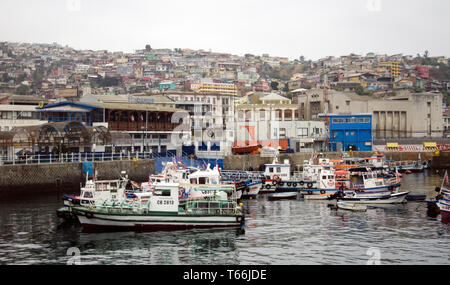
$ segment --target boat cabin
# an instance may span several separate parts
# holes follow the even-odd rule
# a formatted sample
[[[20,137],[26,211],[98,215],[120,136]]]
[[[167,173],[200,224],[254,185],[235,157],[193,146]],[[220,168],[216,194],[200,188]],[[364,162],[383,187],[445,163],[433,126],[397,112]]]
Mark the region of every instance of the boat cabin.
[[[380,177],[378,177],[376,173],[370,172],[363,174],[364,188],[373,188],[378,187],[385,186],[384,179]]]
[[[265,168],[264,175],[270,179],[277,179],[277,177],[281,179],[282,180],[290,180],[290,165],[288,160],[284,160],[284,164],[275,163],[269,164],[265,164]]]
[[[323,189],[335,189],[336,179],[335,175],[333,170],[329,169],[330,170],[326,170],[322,169],[320,173],[319,183],[318,188]]]
[[[189,175],[189,183],[192,184],[196,184],[205,185],[210,184],[215,185],[220,184],[220,173],[217,167],[217,166],[213,169],[210,168],[209,164],[206,170],[199,170]]]
[[[179,201],[179,183],[163,183],[155,186],[154,190],[151,194],[149,208],[149,212],[159,212],[174,213],[178,213]]]
[[[385,163],[385,159],[383,154],[375,154],[370,157],[366,158],[365,159],[366,164],[367,164],[376,168],[381,168],[383,167]]]
[[[126,197],[126,190],[132,190],[132,186],[130,187],[129,181],[124,179],[120,179],[116,180],[111,180],[87,181],[85,187],[81,187],[80,200],[80,205],[92,205],[100,203],[108,200],[112,200],[123,201]]]

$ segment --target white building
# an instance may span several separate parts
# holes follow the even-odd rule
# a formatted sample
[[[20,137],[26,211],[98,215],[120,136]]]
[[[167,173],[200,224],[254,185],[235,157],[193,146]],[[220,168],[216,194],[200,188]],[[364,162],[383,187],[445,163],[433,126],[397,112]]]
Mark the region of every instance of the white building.
[[[168,91],[165,95],[174,101],[176,109],[183,109],[189,112],[191,121],[192,137],[192,144],[195,145],[197,156],[203,158],[221,158],[231,153],[231,149],[234,139],[234,103],[235,95],[223,93],[205,93]]]
[[[27,105],[12,105],[0,104],[0,131],[11,131],[15,127],[33,126],[47,123],[47,121],[41,121],[38,113],[37,106]]]
[[[256,99],[248,99],[255,103],[236,105],[235,141],[237,145],[244,145],[251,142],[255,143],[257,142],[264,146],[278,142],[281,146],[281,141],[290,141],[290,148],[296,151],[302,151],[302,149],[320,149],[323,144],[326,133],[325,124],[321,121],[305,121],[300,118],[298,105],[291,104],[291,100],[276,94],[270,94]]]

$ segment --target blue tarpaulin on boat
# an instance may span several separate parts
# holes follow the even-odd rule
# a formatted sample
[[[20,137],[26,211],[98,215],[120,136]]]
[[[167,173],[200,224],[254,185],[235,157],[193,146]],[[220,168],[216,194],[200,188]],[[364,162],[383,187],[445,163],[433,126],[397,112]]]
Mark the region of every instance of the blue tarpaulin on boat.
[[[88,175],[92,177],[93,176],[94,168],[94,163],[92,162],[84,162],[82,163],[83,167],[83,171],[84,173],[88,173]]]
[[[195,159],[192,161],[192,165],[189,157],[182,156],[181,158],[179,157],[154,157],[155,165],[155,173],[161,173],[163,168],[163,162],[173,161],[173,160],[177,161],[182,160],[180,161],[189,167],[190,166],[201,168],[203,168],[209,163],[211,168],[215,167],[217,163],[222,170],[223,168],[223,159],[217,159],[213,158],[209,159]]]

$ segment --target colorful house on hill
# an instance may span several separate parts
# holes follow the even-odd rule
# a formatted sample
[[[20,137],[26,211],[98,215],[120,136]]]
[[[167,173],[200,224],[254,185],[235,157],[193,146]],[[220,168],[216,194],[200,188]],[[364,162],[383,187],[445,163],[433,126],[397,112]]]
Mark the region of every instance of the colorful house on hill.
[[[176,84],[172,81],[163,81],[161,82],[160,82],[159,86],[159,90],[174,90],[176,86],[174,85]]]

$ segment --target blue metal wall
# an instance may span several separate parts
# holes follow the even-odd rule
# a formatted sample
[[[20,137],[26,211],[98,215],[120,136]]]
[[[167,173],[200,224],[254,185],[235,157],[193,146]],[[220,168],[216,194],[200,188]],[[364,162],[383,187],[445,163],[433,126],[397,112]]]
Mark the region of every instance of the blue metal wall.
[[[341,144],[344,151],[348,151],[351,146],[354,151],[372,151],[372,115],[367,114],[365,115],[350,114],[348,115],[334,115],[330,116],[330,150],[334,151],[338,151],[338,145]]]

